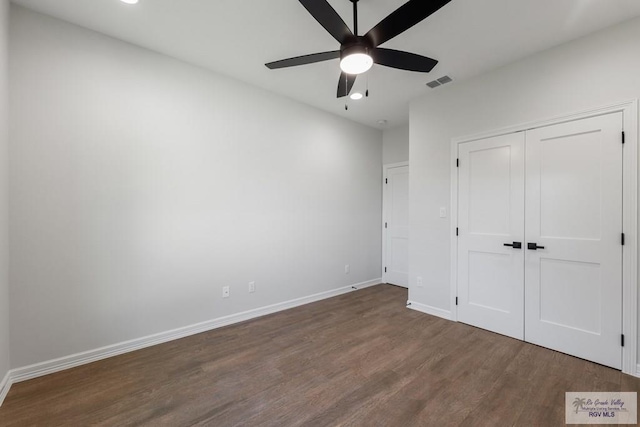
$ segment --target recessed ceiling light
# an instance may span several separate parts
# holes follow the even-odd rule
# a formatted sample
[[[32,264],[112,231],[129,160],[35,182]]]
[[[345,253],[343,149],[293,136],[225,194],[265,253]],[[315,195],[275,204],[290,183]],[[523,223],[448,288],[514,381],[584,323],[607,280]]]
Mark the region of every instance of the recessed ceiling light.
[[[363,98],[363,97],[362,93],[356,92],[349,97],[353,100],[359,100]]]
[[[120,0],[124,3],[129,4],[137,4],[139,0]]]
[[[380,120],[377,121],[378,125],[379,125],[383,126],[387,124],[387,120],[382,120],[384,119]]]

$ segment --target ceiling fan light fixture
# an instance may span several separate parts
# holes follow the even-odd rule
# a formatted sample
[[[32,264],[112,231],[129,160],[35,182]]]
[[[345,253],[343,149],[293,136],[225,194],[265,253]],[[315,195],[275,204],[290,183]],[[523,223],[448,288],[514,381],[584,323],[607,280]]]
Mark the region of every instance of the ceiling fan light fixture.
[[[341,70],[348,74],[361,74],[367,71],[372,67],[373,63],[373,59],[368,55],[364,53],[357,53],[346,56],[342,59],[340,65]]]
[[[353,100],[361,100],[363,97],[362,93],[356,92],[352,94],[351,94],[350,98]]]
[[[370,56],[366,47],[359,45],[351,46],[345,49],[341,53],[340,69],[347,74],[361,74],[369,70],[373,64],[373,58]]]
[[[137,4],[139,0],[121,0],[123,3],[130,4],[130,5]]]

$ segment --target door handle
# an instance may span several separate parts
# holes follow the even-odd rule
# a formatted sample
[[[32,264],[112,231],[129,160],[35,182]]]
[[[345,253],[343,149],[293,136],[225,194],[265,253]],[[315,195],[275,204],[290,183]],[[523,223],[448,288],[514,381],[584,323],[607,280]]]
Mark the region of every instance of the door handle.
[[[528,243],[527,248],[529,250],[545,249],[545,247],[543,246],[538,246],[537,243]]]
[[[515,249],[521,249],[522,247],[522,243],[520,242],[512,242],[511,244],[507,243],[502,244],[505,246],[512,247]]]

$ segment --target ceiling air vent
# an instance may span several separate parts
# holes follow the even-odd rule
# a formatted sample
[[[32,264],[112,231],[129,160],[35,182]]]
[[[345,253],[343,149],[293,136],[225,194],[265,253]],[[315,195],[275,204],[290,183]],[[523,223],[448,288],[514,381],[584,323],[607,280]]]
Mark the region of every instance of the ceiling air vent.
[[[432,89],[450,82],[453,81],[451,77],[447,76],[442,76],[444,77],[439,78],[428,83],[426,85]]]

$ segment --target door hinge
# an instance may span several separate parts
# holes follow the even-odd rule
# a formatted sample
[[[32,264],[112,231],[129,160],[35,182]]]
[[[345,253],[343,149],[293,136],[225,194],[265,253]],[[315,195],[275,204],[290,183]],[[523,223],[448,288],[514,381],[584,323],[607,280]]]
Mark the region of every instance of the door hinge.
[[[385,184],[388,184],[388,178],[385,178]]]
[[[622,144],[626,143],[625,142],[625,133],[626,132],[622,131]]]
[[[460,228],[456,227],[456,236],[460,235],[459,234],[459,229]]]
[[[456,297],[455,300],[455,304],[457,307],[458,303],[458,297]]]
[[[625,233],[621,233],[621,245],[625,245]]]
[[[385,274],[387,271],[387,267],[385,267],[384,270]]]
[[[621,346],[624,347],[625,343],[625,337],[623,333],[621,336]]]
[[[459,167],[459,162],[460,164],[459,159],[460,158],[456,159],[456,167]]]
[[[388,225],[386,221],[385,224],[385,229],[388,228]]]

